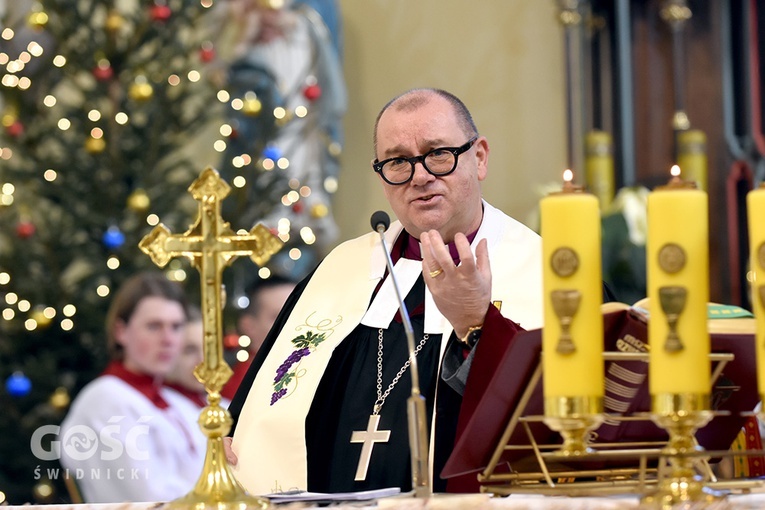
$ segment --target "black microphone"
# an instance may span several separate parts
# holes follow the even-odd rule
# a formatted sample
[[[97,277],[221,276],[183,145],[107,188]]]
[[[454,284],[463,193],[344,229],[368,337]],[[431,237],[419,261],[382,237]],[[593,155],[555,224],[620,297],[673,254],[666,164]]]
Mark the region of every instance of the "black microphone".
[[[384,252],[389,275],[399,302],[399,308],[408,344],[412,388],[411,395],[407,402],[407,407],[412,475],[412,485],[416,497],[429,498],[432,494],[430,479],[428,454],[429,446],[425,398],[421,395],[419,383],[419,373],[416,358],[414,336],[410,318],[394,273],[392,261],[385,238],[384,233],[390,225],[390,217],[386,212],[380,210],[372,214],[370,222],[373,230],[379,233],[382,248]]]
[[[372,214],[371,219],[371,225],[373,230],[379,232],[385,232],[390,225],[390,217],[385,211],[379,210]]]

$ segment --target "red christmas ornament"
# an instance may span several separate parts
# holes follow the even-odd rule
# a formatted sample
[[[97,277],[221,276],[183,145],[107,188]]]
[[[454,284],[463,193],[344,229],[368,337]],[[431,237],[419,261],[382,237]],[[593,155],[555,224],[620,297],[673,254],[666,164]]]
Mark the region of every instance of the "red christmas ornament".
[[[300,214],[303,212],[304,208],[302,202],[297,202],[292,205],[292,209],[295,213]]]
[[[204,46],[200,49],[199,56],[201,61],[207,63],[212,61],[215,57],[215,49],[211,46]]]
[[[303,90],[304,97],[310,101],[314,101],[320,97],[322,93],[321,87],[317,84],[307,85]]]
[[[28,221],[22,221],[17,224],[16,228],[16,232],[17,236],[21,239],[27,239],[34,235],[36,231],[36,227],[32,222]]]
[[[171,8],[165,5],[155,5],[151,7],[150,12],[151,19],[155,21],[163,22],[167,21],[170,17],[172,13]]]
[[[99,65],[94,68],[92,72],[95,78],[99,81],[106,81],[112,78],[114,74],[113,68],[109,65]]]
[[[235,349],[239,347],[239,335],[235,333],[229,333],[224,335],[223,340],[223,345],[225,349],[231,350]]]
[[[10,125],[6,126],[6,133],[11,137],[16,138],[20,136],[24,131],[24,126],[20,121],[16,120],[11,123]]]

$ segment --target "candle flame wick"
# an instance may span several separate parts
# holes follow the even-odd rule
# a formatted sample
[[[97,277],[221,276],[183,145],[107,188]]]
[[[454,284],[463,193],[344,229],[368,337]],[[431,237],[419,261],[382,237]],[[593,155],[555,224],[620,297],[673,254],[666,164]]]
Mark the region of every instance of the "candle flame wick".
[[[681,173],[681,169],[678,164],[673,164],[670,171],[672,177],[679,177]]]
[[[572,170],[568,169],[565,169],[563,173],[563,178],[564,182],[569,183],[573,182],[573,174]]]

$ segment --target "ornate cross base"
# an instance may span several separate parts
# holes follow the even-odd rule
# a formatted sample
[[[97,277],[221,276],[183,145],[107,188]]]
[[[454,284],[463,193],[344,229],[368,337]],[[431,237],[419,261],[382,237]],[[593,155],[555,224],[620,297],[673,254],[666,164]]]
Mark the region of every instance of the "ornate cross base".
[[[208,399],[210,405],[204,408],[199,419],[200,427],[208,439],[207,450],[203,469],[194,489],[186,495],[169,503],[167,508],[173,510],[202,510],[213,508],[220,510],[240,510],[251,509],[264,510],[271,504],[267,499],[250,495],[245,490],[234,477],[226,461],[222,439],[230,430],[232,423],[232,419],[228,410],[220,407],[220,394],[209,394]]]

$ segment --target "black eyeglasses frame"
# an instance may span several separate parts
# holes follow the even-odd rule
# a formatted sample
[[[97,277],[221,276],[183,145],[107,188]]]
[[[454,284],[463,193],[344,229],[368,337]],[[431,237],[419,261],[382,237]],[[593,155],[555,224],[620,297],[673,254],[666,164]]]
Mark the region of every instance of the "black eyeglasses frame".
[[[385,182],[391,185],[402,185],[411,181],[414,175],[416,163],[420,162],[425,170],[432,175],[439,177],[446,176],[454,172],[458,164],[459,156],[469,150],[480,136],[476,135],[459,147],[441,147],[435,148],[423,154],[407,158],[402,156],[390,158],[380,161],[376,159],[372,162],[373,170],[380,175]],[[394,160],[405,160],[411,165],[411,174],[406,180],[399,182],[393,182],[386,178],[382,170],[383,166],[387,163]],[[425,163],[425,158],[435,152],[446,151],[451,153],[454,157],[454,165],[448,172],[436,173],[429,169]]]

